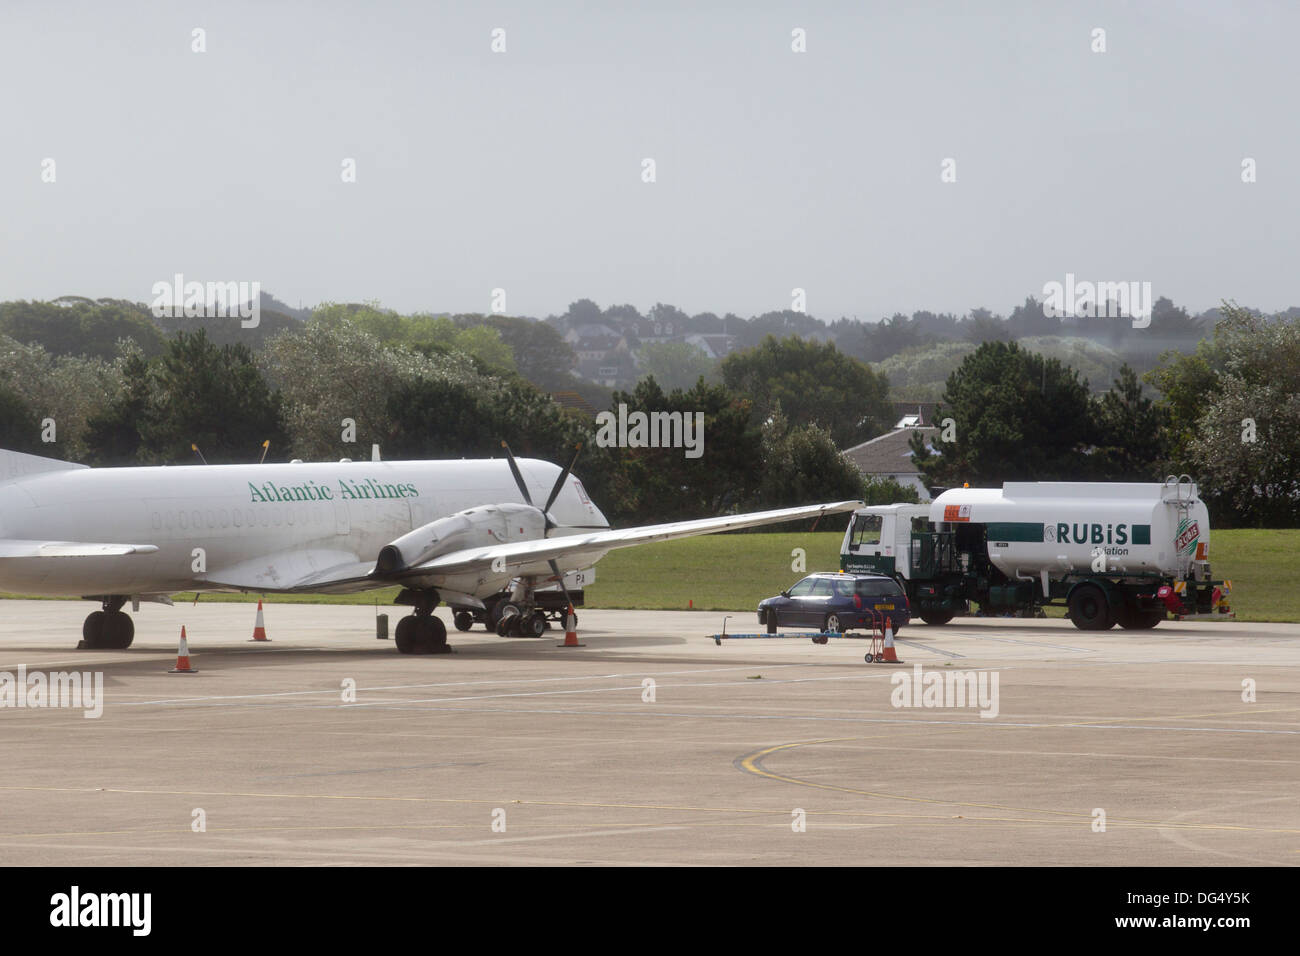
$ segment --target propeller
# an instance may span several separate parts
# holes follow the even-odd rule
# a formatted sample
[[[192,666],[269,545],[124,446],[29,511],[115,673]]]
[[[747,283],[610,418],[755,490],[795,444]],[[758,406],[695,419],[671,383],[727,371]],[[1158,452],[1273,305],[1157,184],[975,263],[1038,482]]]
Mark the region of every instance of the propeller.
[[[550,527],[549,512],[551,507],[557,499],[563,488],[564,484],[576,463],[582,448],[581,443],[577,443],[570,461],[563,469],[554,484],[545,506],[542,510],[547,514],[548,531]]]
[[[561,572],[555,559],[550,559],[548,563],[556,577],[562,592],[564,596],[566,605],[571,612],[573,608],[573,603],[564,581],[564,576]]]
[[[558,498],[581,452],[582,444],[577,443],[572,456],[557,478],[545,504],[541,509],[545,522],[545,531],[548,532],[556,526],[550,515],[550,509]],[[503,440],[500,444],[505,451],[510,469],[526,503],[531,506],[533,501],[508,443]]]
[[[519,469],[507,441],[502,440],[501,445],[505,452],[510,469],[525,501],[529,506],[533,504],[530,494]]]

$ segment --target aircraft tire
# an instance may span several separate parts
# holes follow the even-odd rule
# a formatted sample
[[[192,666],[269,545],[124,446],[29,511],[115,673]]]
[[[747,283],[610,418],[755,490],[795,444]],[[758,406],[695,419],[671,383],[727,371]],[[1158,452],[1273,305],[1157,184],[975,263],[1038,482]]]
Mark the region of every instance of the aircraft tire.
[[[105,612],[104,625],[101,635],[101,646],[107,649],[126,649],[130,647],[134,637],[134,626],[132,618],[127,614],[121,611]]]
[[[417,653],[417,644],[416,635],[417,625],[415,615],[407,615],[399,620],[396,626],[394,638],[397,649],[401,654],[410,654]]]
[[[83,623],[81,648],[93,650],[105,648],[104,640],[106,612],[99,610],[89,614]]]
[[[474,624],[474,617],[472,613],[468,611],[457,611],[454,616],[454,624],[457,630],[464,632],[471,630]]]
[[[420,653],[435,654],[449,652],[446,629],[442,620],[435,615],[431,615],[425,618],[418,619],[420,625],[418,645]]]

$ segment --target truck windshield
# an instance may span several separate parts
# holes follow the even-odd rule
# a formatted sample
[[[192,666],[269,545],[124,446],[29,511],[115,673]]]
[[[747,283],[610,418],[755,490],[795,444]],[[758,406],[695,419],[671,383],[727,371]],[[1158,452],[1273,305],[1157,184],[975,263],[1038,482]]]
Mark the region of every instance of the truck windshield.
[[[863,545],[872,545],[879,544],[882,524],[882,515],[859,515],[855,517],[852,533],[850,539],[850,546],[855,549]]]

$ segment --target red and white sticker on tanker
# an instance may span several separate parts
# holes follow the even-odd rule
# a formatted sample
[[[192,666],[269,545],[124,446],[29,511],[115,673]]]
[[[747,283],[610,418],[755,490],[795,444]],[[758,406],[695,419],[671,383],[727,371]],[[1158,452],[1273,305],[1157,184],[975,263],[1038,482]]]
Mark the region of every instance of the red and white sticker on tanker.
[[[1197,541],[1199,537],[1199,523],[1192,520],[1190,524],[1185,524],[1181,527],[1175,543],[1176,553],[1182,553],[1186,551],[1190,551]]]
[[[946,505],[944,512],[944,522],[970,522],[970,504],[964,505]]]

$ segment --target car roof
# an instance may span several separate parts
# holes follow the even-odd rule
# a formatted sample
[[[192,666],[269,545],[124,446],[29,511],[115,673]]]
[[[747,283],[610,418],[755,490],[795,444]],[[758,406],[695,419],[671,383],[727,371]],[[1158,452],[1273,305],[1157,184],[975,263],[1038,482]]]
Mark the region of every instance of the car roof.
[[[861,580],[878,580],[893,581],[892,576],[876,573],[832,572],[815,572],[809,577]]]

